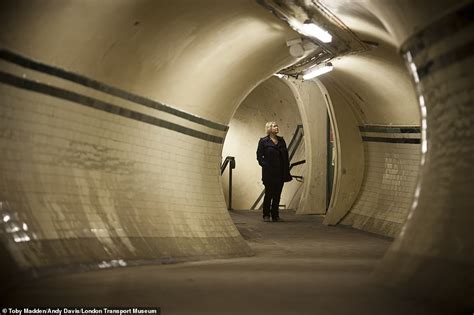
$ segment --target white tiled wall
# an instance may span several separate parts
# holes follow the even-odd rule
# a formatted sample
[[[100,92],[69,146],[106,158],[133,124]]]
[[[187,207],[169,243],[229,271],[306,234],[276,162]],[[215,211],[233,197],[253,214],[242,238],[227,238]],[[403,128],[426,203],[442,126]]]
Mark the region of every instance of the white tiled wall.
[[[398,232],[407,215],[410,208],[420,167],[420,144],[377,142],[364,141],[365,161],[365,173],[363,183],[359,195],[350,212],[343,220],[342,224],[350,225],[356,228],[383,235],[394,237]]]
[[[94,109],[58,98],[0,84],[1,105],[0,116],[0,189],[2,238],[22,269],[45,267],[51,265],[89,263],[120,259],[124,261],[184,257],[215,257],[240,255],[251,253],[228,215],[219,180],[219,169],[221,144],[203,140],[172,130]],[[112,101],[112,97],[102,96],[102,101]],[[126,107],[128,102],[123,101],[121,106]]]

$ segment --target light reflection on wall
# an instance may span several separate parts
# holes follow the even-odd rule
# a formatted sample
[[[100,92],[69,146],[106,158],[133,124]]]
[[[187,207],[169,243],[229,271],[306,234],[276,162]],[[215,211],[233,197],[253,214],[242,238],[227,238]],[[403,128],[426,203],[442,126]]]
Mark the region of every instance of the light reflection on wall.
[[[97,265],[101,269],[115,267],[123,267],[127,266],[127,264],[124,260],[120,259],[121,260],[111,260],[110,262],[104,261],[103,261]]]
[[[419,84],[420,80],[417,72],[417,68],[413,60],[411,53],[407,52],[404,56],[405,60],[407,64],[416,86],[417,93],[419,96],[418,100],[420,108],[421,128],[421,166],[425,165],[425,160],[428,149],[427,134],[427,111],[424,97]],[[421,189],[421,178],[419,178],[417,184],[413,198],[412,204],[406,220],[407,222],[411,220],[413,216],[413,214],[417,207]],[[404,224],[400,232],[400,238],[404,235],[406,228],[407,224]]]
[[[1,233],[9,238],[13,239],[13,241],[17,243],[22,242],[26,242],[37,239],[37,235],[29,230],[27,223],[22,221],[18,213],[11,210],[10,204],[6,201],[0,201],[0,216],[2,219],[2,224]]]
[[[28,242],[34,240],[38,239],[37,235],[31,231],[27,223],[21,220],[20,215],[12,210],[11,205],[6,201],[0,201],[0,224],[2,225],[0,229],[0,235],[7,238],[8,241],[12,240],[16,243]],[[96,265],[101,269],[116,267],[124,267],[128,265],[123,259],[118,259],[120,260],[102,261]],[[97,233],[97,232],[106,231],[105,229],[91,229],[92,232]]]

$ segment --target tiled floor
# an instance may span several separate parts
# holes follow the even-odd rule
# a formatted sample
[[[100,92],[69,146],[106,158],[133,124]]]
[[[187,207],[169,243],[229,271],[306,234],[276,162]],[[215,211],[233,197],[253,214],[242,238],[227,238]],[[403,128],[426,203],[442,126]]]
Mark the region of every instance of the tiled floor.
[[[163,315],[176,314],[395,314],[443,314],[422,301],[399,296],[370,282],[370,274],[390,244],[390,240],[352,229],[340,227],[328,227],[321,224],[322,218],[318,216],[297,216],[290,212],[283,212],[284,222],[274,223],[261,221],[260,213],[245,211],[232,211],[232,216],[241,233],[255,252],[255,257],[183,263],[171,265],[153,265],[86,272],[45,278],[24,285],[9,294],[6,302],[11,305],[86,306],[160,306]]]

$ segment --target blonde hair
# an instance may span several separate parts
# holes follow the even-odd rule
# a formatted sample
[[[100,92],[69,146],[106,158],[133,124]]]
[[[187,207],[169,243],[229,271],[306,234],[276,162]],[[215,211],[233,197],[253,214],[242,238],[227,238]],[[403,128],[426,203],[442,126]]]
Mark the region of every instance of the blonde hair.
[[[273,124],[278,125],[276,122],[272,121],[271,122],[267,122],[265,126],[265,130],[267,135],[269,135],[271,133],[271,129]]]

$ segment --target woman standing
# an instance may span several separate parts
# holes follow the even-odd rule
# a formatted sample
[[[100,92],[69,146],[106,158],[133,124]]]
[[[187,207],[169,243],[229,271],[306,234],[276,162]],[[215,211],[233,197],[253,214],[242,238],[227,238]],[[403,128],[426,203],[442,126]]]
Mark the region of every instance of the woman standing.
[[[287,147],[284,138],[277,136],[279,129],[276,122],[267,122],[265,127],[267,136],[260,139],[257,150],[257,159],[259,164],[262,168],[262,180],[265,187],[265,195],[263,203],[263,220],[269,222],[271,217],[273,222],[281,221],[279,214],[279,206],[280,198],[284,182],[287,182],[292,180],[289,170],[289,160]]]

